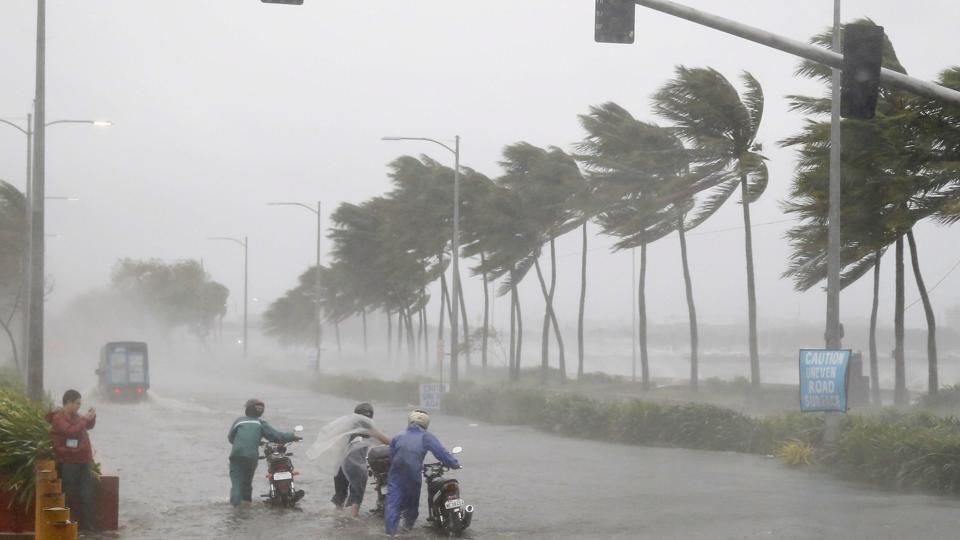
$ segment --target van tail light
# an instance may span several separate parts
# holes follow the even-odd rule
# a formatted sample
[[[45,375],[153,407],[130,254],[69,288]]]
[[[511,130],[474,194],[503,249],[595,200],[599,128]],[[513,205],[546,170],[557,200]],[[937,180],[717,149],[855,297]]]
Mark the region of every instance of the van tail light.
[[[138,394],[143,394],[144,392],[144,388],[142,387],[137,387],[136,391],[137,391]]]
[[[115,395],[119,395],[121,394],[121,390],[119,387],[115,387],[114,389],[114,393]]]

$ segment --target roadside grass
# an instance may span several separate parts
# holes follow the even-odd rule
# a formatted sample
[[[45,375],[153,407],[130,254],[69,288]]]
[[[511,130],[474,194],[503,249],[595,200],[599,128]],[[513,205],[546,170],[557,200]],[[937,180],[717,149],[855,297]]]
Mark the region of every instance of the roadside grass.
[[[941,416],[917,406],[902,411],[893,408],[869,409],[843,415],[837,439],[832,445],[824,441],[825,417],[824,413],[801,413],[795,410],[757,416],[710,403],[684,401],[678,398],[691,394],[697,398],[711,395],[730,400],[738,389],[743,401],[744,382],[705,381],[700,392],[658,389],[637,394],[643,398],[625,397],[617,389],[625,383],[615,380],[605,383],[611,387],[600,398],[580,392],[598,392],[590,384],[534,387],[535,374],[525,373],[519,384],[482,384],[472,380],[461,384],[459,391],[444,396],[444,412],[500,424],[525,425],[560,435],[638,445],[743,452],[779,457],[792,466],[813,466],[827,473],[891,489],[955,495],[960,494],[960,420],[953,416]],[[408,404],[417,403],[419,382],[435,382],[422,377],[393,381],[324,374],[311,383],[316,391],[361,400],[377,400]],[[768,400],[784,400],[791,397],[796,408],[795,388],[769,388]]]

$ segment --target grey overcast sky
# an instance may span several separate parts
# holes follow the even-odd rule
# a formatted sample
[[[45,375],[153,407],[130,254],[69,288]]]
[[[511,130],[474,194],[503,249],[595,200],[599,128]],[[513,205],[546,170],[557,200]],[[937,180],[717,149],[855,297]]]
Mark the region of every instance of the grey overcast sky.
[[[825,299],[820,291],[798,294],[780,277],[789,251],[782,237],[788,225],[779,208],[790,184],[794,158],[775,142],[797,131],[802,118],[787,111],[786,94],[821,92],[818,86],[793,76],[797,58],[643,8],[637,7],[637,40],[633,46],[595,44],[593,40],[593,0],[306,0],[303,6],[268,5],[251,0],[47,0],[47,119],[110,119],[112,128],[58,124],[47,135],[47,193],[81,198],[76,203],[48,202],[48,273],[57,283],[49,305],[56,311],[81,292],[105,284],[112,264],[120,257],[202,258],[213,278],[231,287],[230,314],[237,315],[242,297],[241,249],[233,244],[205,240],[211,236],[250,236],[250,289],[255,313],[284,292],[313,260],[314,220],[304,209],[267,207],[266,201],[323,201],[325,213],[343,201],[359,202],[389,189],[384,165],[400,154],[427,154],[446,163],[452,157],[430,144],[379,141],[383,134],[462,139],[462,163],[494,177],[502,147],[521,140],[568,149],[583,136],[576,117],[591,105],[613,100],[649,121],[649,95],[673,74],[674,65],[712,66],[734,80],[742,69],[752,72],[763,85],[767,105],[760,137],[770,161],[771,183],[753,211],[760,323],[822,320]],[[953,0],[843,0],[844,21],[865,16],[884,26],[911,75],[929,79],[959,60],[960,3]],[[740,208],[732,203],[690,238],[692,273],[702,322],[738,322],[746,319],[742,230],[733,229],[741,224]],[[35,0],[3,0],[0,4],[0,118],[24,121],[34,93]],[[804,41],[832,23],[832,0],[686,0],[686,4]],[[610,254],[608,240],[591,238],[588,318],[610,322],[630,319],[630,254]],[[648,311],[652,321],[684,320],[685,312],[677,242],[671,237],[650,247]],[[934,285],[960,258],[959,230],[920,225],[918,236],[926,282]],[[560,241],[559,313],[563,324],[575,323],[578,280],[578,239]],[[13,129],[0,125],[0,178],[24,186],[25,139]],[[870,285],[866,279],[843,294],[842,319],[848,324],[864,324],[869,316]],[[960,301],[960,269],[949,276],[932,294],[939,317]],[[881,319],[892,323],[892,263],[885,260]],[[526,313],[539,316],[543,304],[533,282],[525,284]],[[479,281],[465,282],[468,304],[478,308]],[[909,325],[922,325],[922,311],[917,305],[909,311]],[[911,282],[907,302],[917,296]]]

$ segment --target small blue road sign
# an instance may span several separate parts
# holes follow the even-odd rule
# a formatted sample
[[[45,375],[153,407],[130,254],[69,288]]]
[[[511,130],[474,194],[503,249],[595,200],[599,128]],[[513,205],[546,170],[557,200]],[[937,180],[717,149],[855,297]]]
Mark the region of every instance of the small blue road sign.
[[[851,350],[801,349],[799,354],[800,394],[800,403],[801,411],[807,412],[818,411],[834,411],[847,412],[847,395],[848,369]]]

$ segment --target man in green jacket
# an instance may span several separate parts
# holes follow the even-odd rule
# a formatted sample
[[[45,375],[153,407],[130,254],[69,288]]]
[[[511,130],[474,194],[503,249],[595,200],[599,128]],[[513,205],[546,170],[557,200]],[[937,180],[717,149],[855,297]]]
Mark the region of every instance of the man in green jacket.
[[[259,446],[261,439],[266,439],[272,442],[282,443],[303,440],[293,433],[278,432],[265,421],[260,419],[264,411],[264,403],[257,399],[249,399],[245,405],[245,415],[234,421],[228,433],[228,440],[232,445],[229,461],[229,469],[231,481],[230,503],[234,506],[239,506],[241,501],[252,502],[252,481],[258,464],[259,452]]]

